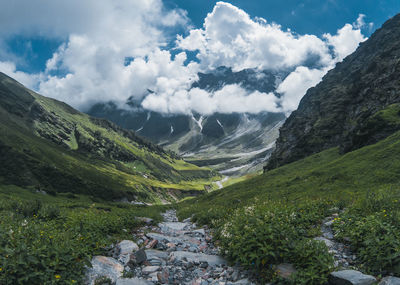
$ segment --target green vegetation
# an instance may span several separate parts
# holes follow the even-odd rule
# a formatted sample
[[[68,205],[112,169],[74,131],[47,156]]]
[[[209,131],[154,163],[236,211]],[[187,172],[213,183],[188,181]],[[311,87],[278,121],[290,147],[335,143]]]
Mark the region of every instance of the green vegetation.
[[[224,251],[232,261],[241,263],[255,272],[264,281],[277,278],[273,269],[275,265],[283,262],[293,263],[299,270],[289,282],[296,284],[321,284],[326,279],[332,264],[332,260],[322,246],[311,238],[320,235],[320,224],[323,218],[340,209],[346,209],[339,216],[341,222],[335,222],[338,237],[344,239],[350,238],[351,245],[359,258],[357,266],[367,272],[377,274],[394,273],[399,274],[400,238],[398,229],[400,224],[399,206],[400,184],[400,131],[383,141],[340,156],[338,148],[330,149],[247,180],[197,198],[184,201],[178,205],[180,218],[193,216],[200,223],[206,223],[213,227]]]
[[[175,155],[137,136],[133,132],[125,130],[105,120],[93,118],[77,111],[62,102],[44,97],[29,90],[5,75],[0,74],[0,185],[15,185],[26,188],[43,190],[49,193],[65,193],[69,192],[88,195],[107,200],[125,199],[155,203],[181,199],[198,191],[203,192],[211,185],[213,180],[218,178],[216,173],[206,168],[202,168],[186,162]]]
[[[372,192],[365,195],[365,197],[356,202],[343,213],[340,218],[336,219],[334,224],[338,239],[350,239],[354,250],[358,257],[360,262],[360,266],[366,271],[372,274],[391,273],[389,272],[400,274],[400,209],[399,205],[400,197],[400,191],[389,190],[389,191],[377,194]]]
[[[92,256],[98,254],[105,254],[109,245],[122,239],[132,239],[132,231],[141,224],[135,217],[140,216],[152,217],[156,221],[161,219],[159,212],[163,209],[159,207],[143,207],[117,203],[93,203],[88,197],[69,194],[65,195],[61,194],[56,197],[31,192],[14,186],[0,188],[0,284],[83,284],[84,268],[89,262]]]

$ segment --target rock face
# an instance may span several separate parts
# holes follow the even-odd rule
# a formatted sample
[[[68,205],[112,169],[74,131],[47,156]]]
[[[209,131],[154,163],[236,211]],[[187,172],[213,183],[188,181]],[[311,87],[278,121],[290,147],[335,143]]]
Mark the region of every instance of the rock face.
[[[329,281],[331,285],[368,285],[373,284],[377,281],[376,280],[373,276],[363,274],[363,273],[353,270],[344,270],[340,271],[334,272],[329,276]]]
[[[339,146],[342,152],[347,152],[378,141],[400,129],[400,83],[398,79],[400,75],[400,14],[387,21],[380,29],[379,29],[351,55],[329,72],[317,86],[308,90],[307,94],[303,97],[297,110],[292,113],[280,130],[280,135],[276,144],[276,149],[264,169],[269,170],[300,159],[329,148]]]

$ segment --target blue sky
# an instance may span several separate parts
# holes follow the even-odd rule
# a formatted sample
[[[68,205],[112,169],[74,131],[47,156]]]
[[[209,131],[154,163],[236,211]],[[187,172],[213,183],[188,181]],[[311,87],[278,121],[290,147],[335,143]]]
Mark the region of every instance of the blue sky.
[[[244,10],[253,17],[262,17],[271,22],[275,22],[300,34],[305,34],[307,33],[321,35],[328,32],[333,33],[345,23],[350,23],[354,21],[360,13],[366,15],[366,21],[375,23],[373,29],[367,29],[363,32],[367,36],[389,18],[400,12],[400,1],[396,0],[311,0],[304,1],[291,0],[233,0],[229,2]],[[46,62],[63,42],[66,38],[49,38],[45,36],[38,36],[20,35],[16,34],[6,38],[6,45],[3,49],[21,59],[18,63],[19,70],[30,72],[35,72],[42,71],[45,67]],[[165,5],[169,8],[180,8],[186,10],[191,23],[196,27],[201,27],[207,14],[212,11],[216,1],[182,0],[165,0]],[[7,60],[6,56],[3,56],[0,60]]]
[[[228,112],[293,111],[308,88],[318,83],[327,71],[349,54],[377,28],[385,21],[400,11],[400,0],[303,0],[234,0],[223,2],[203,0],[48,0],[13,0],[0,2],[0,71],[4,72],[44,95],[59,99],[83,110],[95,102],[111,100],[123,104],[128,97],[133,96],[142,101],[142,106],[151,110],[167,113],[186,113],[194,111],[206,114],[217,112]],[[221,65],[230,67],[236,71],[247,68],[285,72],[290,74],[276,89],[281,94],[279,103],[274,94],[250,94],[239,86],[227,86],[217,94],[209,94],[189,88],[199,72],[208,72]],[[146,94],[147,89],[155,90],[155,94]],[[263,103],[260,108],[254,108],[258,101]]]

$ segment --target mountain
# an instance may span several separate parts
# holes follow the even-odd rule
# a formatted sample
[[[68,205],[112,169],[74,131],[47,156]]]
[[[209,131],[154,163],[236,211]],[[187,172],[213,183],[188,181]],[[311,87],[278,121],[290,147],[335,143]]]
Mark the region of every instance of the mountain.
[[[215,173],[209,169],[199,167],[185,162],[173,153],[168,151],[106,120],[94,118],[79,112],[66,104],[35,93],[4,74],[0,73],[0,185],[15,185],[49,193],[66,192],[84,194],[109,200],[121,200],[155,202],[169,201],[202,192],[210,185]]]
[[[260,170],[274,148],[274,142],[278,136],[278,130],[286,118],[283,113],[269,113],[249,114],[241,113],[223,114],[217,113],[206,116],[195,114],[188,115],[178,114],[167,115],[145,110],[138,103],[131,98],[127,102],[128,108],[120,108],[113,102],[95,104],[87,113],[96,117],[108,119],[125,128],[133,130],[140,135],[164,147],[177,153],[192,163],[202,166],[208,166],[227,175],[239,175]],[[200,88],[211,92],[219,90],[224,86],[230,84],[237,84],[249,91],[256,91],[268,93],[275,91],[277,85],[287,76],[289,72],[277,72],[265,71],[259,72],[252,69],[248,69],[233,73],[232,68],[220,67],[210,73],[198,73],[199,80],[192,85],[193,88]]]
[[[400,14],[389,20],[353,53],[331,70],[315,88],[311,88],[303,98],[297,110],[291,114],[280,130],[280,136],[276,143],[276,148],[264,169],[269,170],[300,159],[329,148],[339,146],[342,153],[357,149],[363,146],[375,143],[400,129],[400,83],[398,79],[400,75]]]

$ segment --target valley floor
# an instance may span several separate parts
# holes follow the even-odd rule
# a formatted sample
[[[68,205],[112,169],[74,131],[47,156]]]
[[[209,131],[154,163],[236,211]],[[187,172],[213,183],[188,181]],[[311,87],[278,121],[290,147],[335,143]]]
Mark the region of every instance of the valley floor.
[[[169,210],[162,215],[164,221],[156,226],[148,226],[139,230],[137,235],[139,247],[131,241],[123,241],[116,246],[115,258],[102,256],[95,256],[92,261],[93,268],[89,270],[89,277],[88,284],[98,284],[99,280],[107,278],[118,285],[137,284],[169,284],[214,285],[223,283],[227,285],[242,284],[252,284],[247,278],[249,273],[236,267],[230,267],[225,259],[218,255],[219,251],[212,241],[209,229],[205,227],[199,228],[188,219],[182,222],[178,222],[175,210]]]

